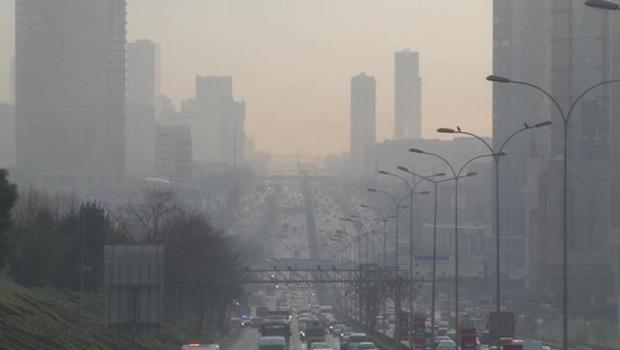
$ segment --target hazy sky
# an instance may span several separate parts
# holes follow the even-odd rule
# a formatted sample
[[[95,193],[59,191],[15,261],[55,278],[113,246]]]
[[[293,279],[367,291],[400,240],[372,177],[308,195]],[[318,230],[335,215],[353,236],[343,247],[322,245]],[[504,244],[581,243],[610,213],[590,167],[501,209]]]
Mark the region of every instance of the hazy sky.
[[[393,108],[394,50],[407,47],[421,52],[421,71],[423,82],[423,136],[434,137],[436,127],[458,125],[489,136],[491,128],[491,88],[484,78],[491,70],[492,29],[491,0],[447,1],[419,0],[128,0],[128,40],[147,38],[160,43],[162,47],[162,91],[176,102],[194,95],[195,75],[233,75],[235,95],[247,102],[247,131],[255,138],[258,148],[277,153],[327,154],[347,151],[349,142],[349,84],[351,76],[363,71],[377,77],[378,109],[378,141],[393,136]],[[9,64],[14,44],[14,0],[0,0],[0,101],[8,98]]]

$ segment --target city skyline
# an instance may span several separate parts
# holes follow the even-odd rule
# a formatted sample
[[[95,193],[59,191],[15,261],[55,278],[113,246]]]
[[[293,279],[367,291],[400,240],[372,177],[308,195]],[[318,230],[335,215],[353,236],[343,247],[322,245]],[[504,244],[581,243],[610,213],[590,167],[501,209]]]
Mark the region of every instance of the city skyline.
[[[254,3],[242,0],[222,2],[188,0],[181,4],[154,0],[129,0],[128,5],[128,40],[149,39],[162,45],[162,89],[178,106],[183,99],[192,97],[196,75],[233,75],[239,95],[247,104],[247,131],[256,141],[257,149],[279,154],[337,154],[348,150],[348,84],[350,77],[360,71],[365,71],[377,78],[377,141],[392,137],[394,128],[394,52],[407,48],[421,52],[421,74],[425,80],[423,99],[423,137],[436,138],[435,129],[442,126],[453,126],[460,120],[468,120],[470,128],[487,135],[491,135],[491,88],[483,79],[491,70],[491,6],[488,0],[472,4],[429,4],[419,1],[395,1],[379,8],[374,1],[343,1],[339,3],[270,0],[261,2],[260,8]],[[0,52],[7,53],[0,55],[0,100],[8,99],[9,66],[13,48],[13,0],[0,0]],[[317,143],[310,135],[322,132],[323,142]],[[441,103],[445,99],[453,99],[453,104]],[[452,24],[444,27],[438,24],[443,21]]]

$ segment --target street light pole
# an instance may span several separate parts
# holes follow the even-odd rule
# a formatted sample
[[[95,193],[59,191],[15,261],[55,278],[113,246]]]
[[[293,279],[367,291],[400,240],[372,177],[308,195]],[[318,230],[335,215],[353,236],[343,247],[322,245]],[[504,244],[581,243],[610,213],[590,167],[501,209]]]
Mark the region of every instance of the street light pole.
[[[491,75],[486,78],[489,82],[520,85],[535,89],[544,95],[550,100],[557,110],[561,117],[563,129],[563,196],[563,221],[562,225],[563,239],[562,245],[563,249],[562,263],[563,279],[563,301],[562,299],[563,319],[562,326],[563,330],[562,349],[568,350],[568,178],[568,160],[569,124],[575,108],[582,99],[592,91],[600,87],[616,83],[620,83],[620,79],[614,79],[605,81],[592,85],[586,89],[574,99],[567,112],[551,94],[540,86],[528,82],[522,81],[512,80],[506,77],[495,75]],[[597,4],[602,6],[603,1],[590,1],[589,4]]]
[[[382,170],[378,172],[381,175],[391,176],[402,180],[409,191],[410,205],[409,204],[410,214],[409,226],[410,230],[409,255],[409,278],[408,295],[409,299],[410,321],[411,324],[413,313],[413,273],[414,245],[413,222],[413,200],[416,186],[427,178],[442,176],[445,174],[434,174],[427,176],[420,176],[420,179],[416,180],[416,175],[412,173],[412,183],[410,184],[407,179],[397,174]],[[413,342],[413,337],[410,324],[408,331],[408,338],[410,346]],[[422,192],[419,194],[426,194],[429,192]]]
[[[440,133],[457,134],[468,135],[481,142],[494,156],[492,157],[494,166],[495,184],[495,220],[496,242],[496,311],[498,315],[501,311],[501,257],[500,233],[501,229],[500,220],[500,188],[499,184],[500,178],[500,162],[502,153],[510,141],[516,136],[524,132],[551,125],[552,121],[544,121],[531,126],[526,123],[520,128],[509,135],[500,146],[497,150],[482,137],[472,132],[465,131],[458,127],[456,129],[448,128],[440,128],[436,131]],[[499,329],[500,320],[497,316],[497,329]],[[500,336],[496,340],[499,347]]]
[[[361,207],[367,209],[374,211],[380,218],[380,219],[383,224],[382,252],[382,269],[385,273],[387,264],[386,257],[387,228],[387,224],[389,221],[389,219],[394,219],[399,217],[395,215],[389,216],[394,210],[390,211],[386,216],[378,209],[374,207],[365,204],[361,204]],[[383,318],[382,327],[382,332],[385,336],[387,330],[386,329],[387,324],[386,311],[386,302],[385,298],[382,302],[382,314]],[[385,294],[385,285],[383,288]]]
[[[395,309],[396,322],[394,338],[400,343],[400,324],[401,298],[400,267],[398,258],[399,232],[399,216],[400,210],[408,207],[403,205],[404,200],[409,196],[405,196],[398,202],[395,197],[388,192],[375,189],[376,188],[368,188],[367,191],[373,193],[378,193],[386,196],[393,202],[396,213],[395,236],[395,262],[396,266],[395,273]]]
[[[456,339],[457,349],[460,348],[459,326],[460,324],[459,301],[459,244],[458,211],[458,192],[459,180],[464,177],[476,175],[478,173],[472,172],[462,174],[469,164],[479,159],[497,156],[503,156],[506,154],[490,154],[477,156],[464,163],[458,171],[456,169],[447,159],[435,153],[429,152],[414,148],[408,150],[413,153],[429,155],[438,159],[448,166],[452,173],[455,185],[455,195],[454,204],[455,208],[454,213],[455,256],[455,320],[457,336]]]

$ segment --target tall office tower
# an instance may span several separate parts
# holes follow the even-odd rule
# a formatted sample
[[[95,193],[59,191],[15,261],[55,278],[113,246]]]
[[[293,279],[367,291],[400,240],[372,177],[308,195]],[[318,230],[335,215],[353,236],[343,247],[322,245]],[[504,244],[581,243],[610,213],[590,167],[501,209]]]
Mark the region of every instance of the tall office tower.
[[[245,159],[245,130],[244,126],[245,118],[245,102],[231,101],[227,106],[221,120],[220,126],[218,154],[219,162],[230,165],[233,167],[243,166]]]
[[[148,40],[138,40],[127,45],[127,111],[126,144],[127,173],[132,176],[151,176],[155,174],[155,149],[156,137],[155,102],[160,93],[159,88],[159,77],[160,73],[159,58],[159,48],[156,44]]]
[[[0,104],[0,169],[13,168],[15,164],[15,123],[14,106],[7,104]]]
[[[156,156],[157,162],[157,176],[163,178],[176,182],[183,182],[191,180],[192,172],[192,140],[190,130],[188,126],[178,125],[158,125],[157,130]]]
[[[548,47],[549,37],[547,14],[548,2],[537,0],[494,0],[493,5],[493,73],[519,80],[529,81],[544,87],[549,83]],[[548,144],[548,130],[537,130],[531,135],[522,135],[511,141],[506,152],[511,155],[501,161],[501,175],[500,207],[503,271],[509,273],[524,265],[526,253],[526,200],[523,189],[527,180],[527,165],[530,136],[537,137],[539,146]],[[493,84],[493,144],[498,150],[511,133],[523,127],[524,123],[532,124],[547,119],[547,111],[548,101],[537,91],[498,84]],[[541,156],[545,156],[547,152],[541,147]]]
[[[72,0],[17,0],[16,8],[16,162],[18,181],[61,190],[76,189],[88,195],[112,196],[120,191],[125,177],[125,73],[126,17],[125,0],[102,0],[94,1]]]
[[[196,82],[196,116],[192,124],[192,136],[194,156],[194,160],[201,162],[215,162],[219,161],[220,133],[223,117],[230,109],[230,105],[233,100],[232,85],[232,77],[219,77],[215,76],[205,77],[198,76]]]
[[[12,56],[11,59],[10,66],[9,95],[9,103],[14,104],[15,102],[15,56]]]
[[[586,94],[574,108],[571,116],[568,139],[568,169],[567,212],[569,275],[570,285],[569,302],[572,306],[576,300],[589,300],[593,303],[606,303],[612,292],[612,271],[617,261],[613,247],[613,232],[620,230],[618,180],[620,176],[618,156],[620,128],[620,85],[616,83],[599,87]],[[587,89],[594,85],[620,76],[620,23],[615,15],[605,11],[600,11],[584,6],[581,0],[552,0],[550,4],[550,92],[566,110]],[[562,244],[564,236],[563,223],[563,146],[564,142],[563,125],[559,115],[554,109],[550,109],[554,125],[551,130],[551,160],[547,163],[543,173],[538,217],[540,222],[538,231],[532,237],[533,241],[530,245],[535,251],[532,269],[538,282],[553,280],[562,275]]]
[[[407,50],[395,52],[395,139],[417,139],[421,137],[421,109],[422,105],[421,92],[421,79],[419,73],[419,53]]]
[[[367,156],[369,149],[376,142],[376,83],[375,78],[364,73],[360,73],[351,79],[350,128],[350,154],[353,172],[359,174],[365,173],[369,164],[369,161]]]

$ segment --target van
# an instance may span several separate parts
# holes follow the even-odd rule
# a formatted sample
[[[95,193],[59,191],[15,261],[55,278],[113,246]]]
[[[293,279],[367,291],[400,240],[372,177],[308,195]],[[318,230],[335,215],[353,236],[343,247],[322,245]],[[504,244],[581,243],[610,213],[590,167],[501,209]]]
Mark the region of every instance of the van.
[[[260,337],[259,342],[258,350],[287,350],[287,344],[285,338],[281,336],[263,336],[265,337]]]

